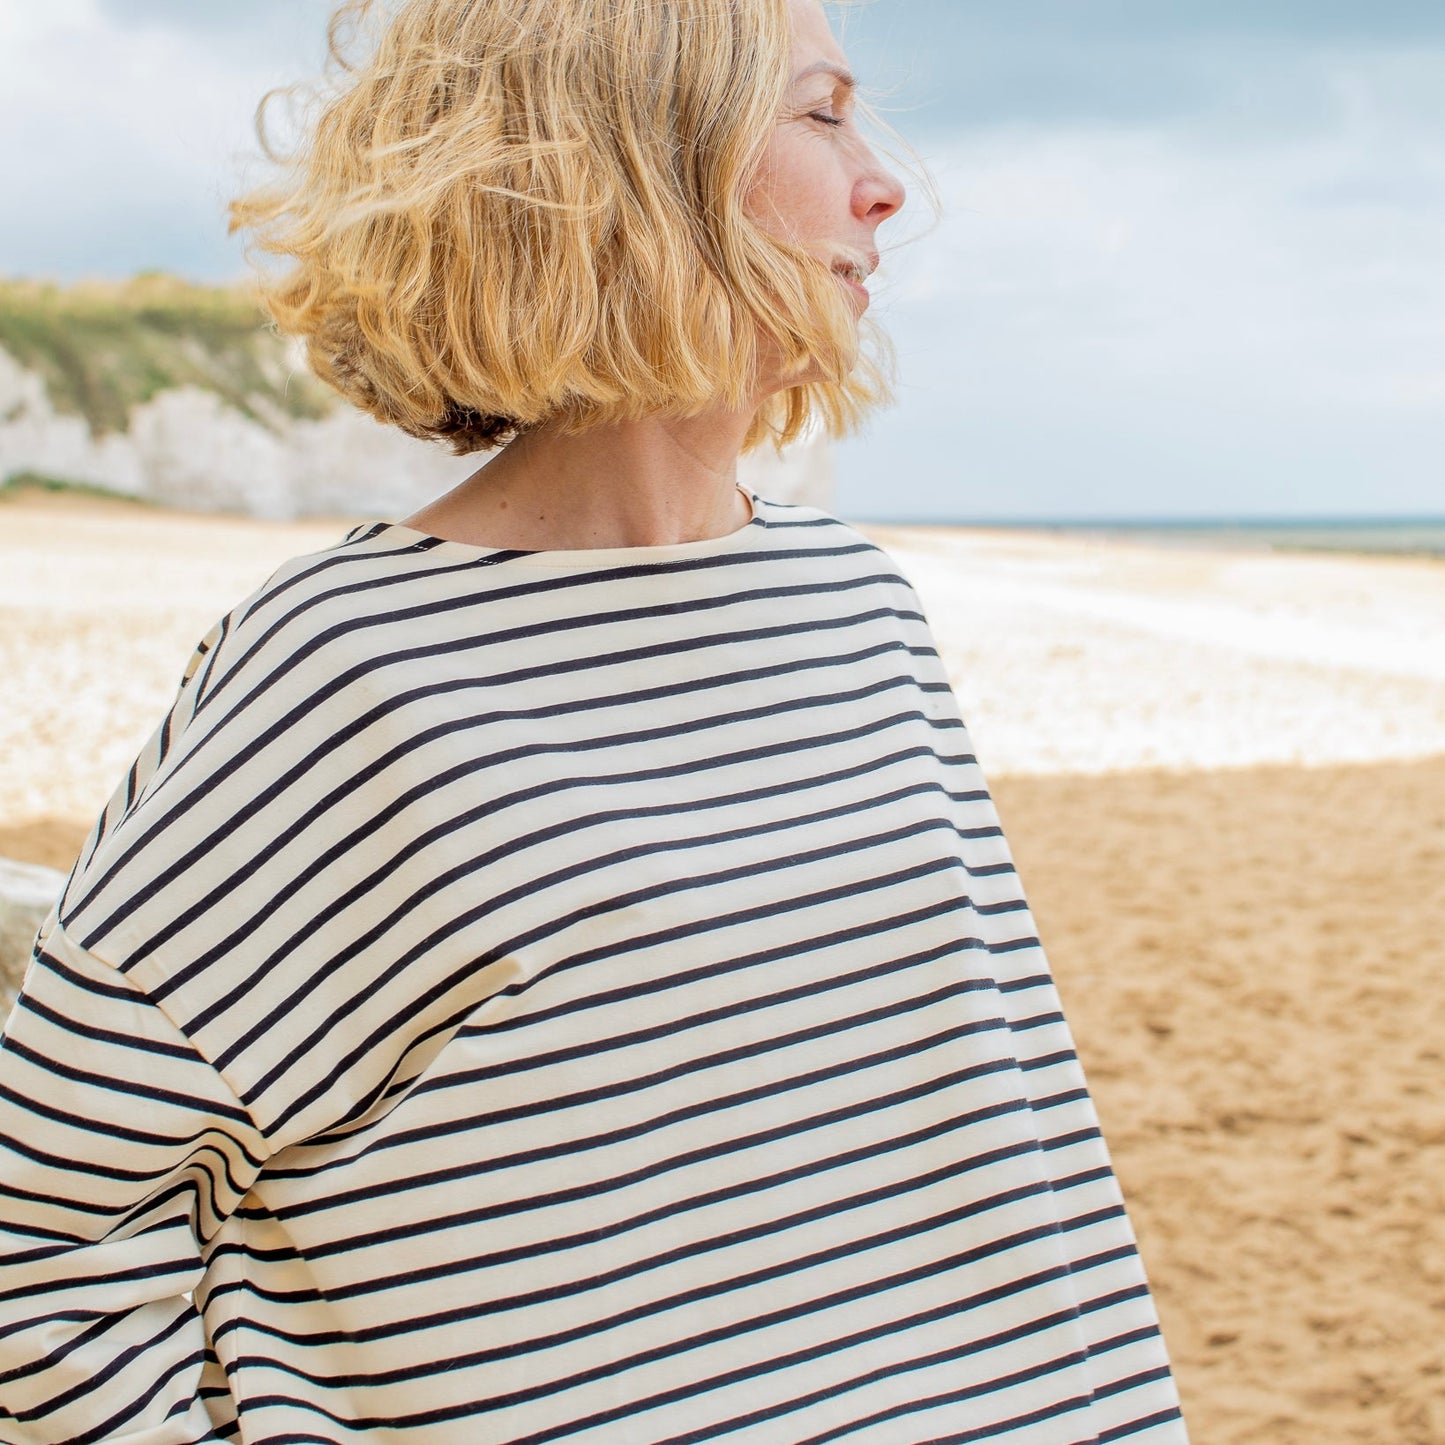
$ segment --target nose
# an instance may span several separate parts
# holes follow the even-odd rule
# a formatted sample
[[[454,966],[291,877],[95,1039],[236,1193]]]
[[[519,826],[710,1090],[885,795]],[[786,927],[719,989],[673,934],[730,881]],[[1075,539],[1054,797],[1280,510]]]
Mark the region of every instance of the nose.
[[[865,171],[856,184],[853,195],[854,215],[876,226],[900,211],[906,199],[906,191],[902,181],[884,166],[871,148],[865,148]]]

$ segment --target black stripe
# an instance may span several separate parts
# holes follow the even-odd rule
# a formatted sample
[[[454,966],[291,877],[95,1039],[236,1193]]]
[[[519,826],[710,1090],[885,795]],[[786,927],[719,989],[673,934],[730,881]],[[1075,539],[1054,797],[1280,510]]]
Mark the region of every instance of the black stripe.
[[[953,1044],[964,1038],[992,1032],[1007,1033],[1007,1024],[998,1019],[983,1019],[952,1027],[936,1034],[746,1090],[685,1106],[643,1121],[578,1138],[537,1145],[527,1149],[416,1174],[390,1182],[389,1197],[442,1183],[475,1178],[546,1160],[577,1155],[649,1135],[681,1122],[842,1078]],[[843,1106],[680,1154],[651,1164],[643,1173],[653,1180],[702,1159],[714,1158],[829,1126],[882,1107],[885,1101],[873,1100],[864,1105]],[[242,1216],[288,1220],[374,1198],[374,1186],[368,1184],[265,1210],[237,1212]],[[901,1102],[945,1089],[963,1080],[1018,1068],[1013,1057],[1003,1057],[941,1075],[887,1095],[886,1102]],[[620,1186],[613,1181],[591,1185],[589,1193],[599,1194]],[[553,1204],[572,1191],[554,1191],[545,1198]]]
[[[962,996],[985,991],[985,985],[962,978],[928,994],[914,994],[867,1011],[682,1060],[642,1075],[628,1076],[605,1083],[432,1124],[386,1136],[354,1154],[327,1158],[314,1165],[271,1169],[268,1177],[280,1179],[313,1178],[339,1167],[347,1167],[387,1149],[442,1138],[457,1131],[465,1133],[641,1093],[688,1076],[791,1049],[805,1043],[842,1035],[890,1019],[897,1019]],[[737,1105],[816,1082],[813,1074],[713,1098],[670,1115],[661,1116],[655,1127],[663,1127],[665,1122],[726,1110]],[[997,1020],[968,1025],[968,1031],[999,1027]],[[737,1010],[718,1010],[722,1017],[734,1017]],[[584,1139],[569,1147],[590,1148]],[[593,1051],[584,1046],[575,1052],[590,1055]],[[831,1070],[822,1072],[821,1078],[835,1077]],[[476,1071],[485,1078],[491,1070]],[[866,1058],[856,1062],[866,1066]]]
[[[505,794],[438,826],[405,846],[331,901],[301,930],[281,941],[266,958],[247,968],[246,978],[187,1023],[185,1032],[197,1032],[250,992],[254,984],[292,956],[304,937],[366,897],[394,871],[439,837],[484,818],[493,819],[519,802],[589,786],[617,786],[636,779],[634,774],[621,778],[571,778],[527,789],[528,798]],[[685,816],[730,805],[732,798],[689,802],[576,815],[554,825],[511,837],[484,852],[469,855],[448,870],[434,874],[425,885],[393,908],[390,914],[321,967],[320,977],[357,954],[428,899],[459,880],[554,840],[609,823],[650,817]],[[245,929],[237,929],[167,980],[157,991],[161,997],[201,974],[246,937]],[[591,860],[584,869],[544,875],[524,891],[536,894],[554,881],[567,881],[585,871],[598,871],[623,855],[616,853]],[[829,813],[789,816],[755,830],[759,836],[816,821]],[[893,793],[892,799],[934,793],[947,796],[935,782],[927,781]],[[705,846],[717,837],[742,836],[741,829],[732,833],[656,845],[653,851],[690,846]],[[880,805],[884,799],[876,795],[833,810],[839,816]],[[492,895],[490,905],[499,908],[523,893],[521,889]],[[159,934],[142,951],[153,952],[165,939]],[[278,908],[296,891],[288,888],[275,902]],[[202,909],[200,903],[182,915],[187,922]],[[334,855],[323,855],[322,868],[335,861]],[[729,760],[720,758],[707,766],[726,766]],[[343,841],[351,847],[353,835]],[[443,773],[443,782],[454,781]]]
[[[159,1373],[141,1394],[90,1430],[67,1438],[66,1445],[97,1445],[118,1433],[119,1427],[132,1421],[176,1379],[192,1373],[205,1361],[204,1351],[197,1350],[180,1357],[167,1369]]]
[[[631,699],[623,697],[489,713],[453,720],[409,733],[405,740],[377,756],[279,830],[248,864],[248,870],[272,857],[366,783],[378,777],[399,760],[439,738],[504,720],[533,721],[599,706],[625,706]],[[283,885],[274,902],[279,907],[335,861],[384,830],[390,821],[430,794],[450,788],[462,779],[542,754],[543,749],[525,748],[475,758],[442,771],[409,788],[392,794],[381,810],[324,850]],[[346,895],[349,899],[433,842],[483,816],[496,815],[510,807],[574,788],[609,785],[655,776],[683,776],[748,760],[746,752],[707,759],[695,765],[675,764],[667,768],[561,779],[504,794],[420,833]],[[152,936],[137,952],[154,952],[173,934],[227,896],[236,883],[235,873],[222,879],[166,929]],[[886,759],[790,784],[784,791],[800,791],[886,766]],[[188,968],[189,977],[225,953],[246,931],[238,928]],[[728,686],[732,675],[695,684],[653,690],[659,697]],[[185,864],[202,859],[224,834],[219,829],[182,859]],[[930,750],[917,746],[889,756],[900,759],[928,757]],[[804,750],[819,739],[795,740],[785,751]],[[226,823],[226,832],[251,816],[249,810]],[[868,652],[878,654],[895,649],[889,644]],[[779,790],[757,789],[757,794],[776,794]],[[961,803],[969,795],[949,795]],[[909,713],[898,720],[912,720],[918,715]],[[803,671],[786,667],[767,671]],[[736,795],[740,802],[750,795]]]
[[[333,677],[311,693],[311,705],[316,705],[370,674],[401,662],[434,658],[597,627],[609,628],[652,619],[712,611],[762,601],[846,591],[865,585],[864,579],[852,577],[838,581],[800,584],[679,600],[673,598],[659,605],[621,609],[590,609],[553,621],[523,625],[479,633],[468,628],[460,637],[373,655]],[[223,727],[239,716],[263,693],[314,655],[344,637],[374,629],[405,630],[405,624],[468,611],[495,608],[498,603],[528,595],[599,585],[604,575],[589,573],[580,579],[552,578],[485,593],[469,593],[345,619],[311,634],[284,654],[281,662],[217,725]],[[757,640],[815,630],[816,626],[790,624],[745,632],[708,634],[659,645],[658,651],[685,653],[736,640]],[[889,607],[851,621],[891,617],[922,622],[920,614],[902,614]],[[649,649],[635,649],[606,655],[613,660],[646,660]],[[259,745],[290,724],[285,717],[254,740]],[[264,639],[250,648],[248,658],[265,657]],[[851,625],[850,620],[829,620],[821,625],[830,629]],[[578,658],[568,669],[587,670],[587,661]],[[553,675],[537,669],[532,677]],[[875,584],[883,579],[876,576],[868,580]]]
[[[509,809],[578,789],[621,787],[641,781],[697,776],[706,772],[777,760],[789,755],[869,737],[919,720],[920,714],[910,711],[867,722],[848,732],[814,735],[683,762],[619,773],[574,775],[507,791],[410,839],[402,849],[322,908],[316,922],[329,922],[396,869],[431,843],[482,818],[496,818]],[[414,803],[479,771],[504,769],[531,757],[559,751],[587,751],[591,748],[528,745],[440,771],[426,783],[398,795],[379,812],[324,851],[276,896],[275,907],[289,900],[305,884],[348,853],[365,844]],[[248,936],[249,925],[242,925],[174,973],[156,990],[159,998],[193,980]],[[149,938],[135,953],[153,953],[168,937],[226,896],[235,880],[229,879],[179,915],[177,922]],[[267,958],[248,968],[246,982],[224,996],[220,1007],[227,1006],[283,960],[289,958],[302,935],[297,932],[275,948]],[[264,851],[283,846],[315,821],[345,793],[340,788],[305,813],[296,827],[284,829]],[[524,834],[508,845],[510,852],[566,834],[567,826]],[[823,785],[831,775],[821,774],[772,793],[804,791]],[[928,750],[914,746],[885,755],[888,762],[926,757]],[[209,1008],[187,1027],[196,1030],[215,1017]],[[625,743],[655,741],[651,735],[624,738]],[[363,770],[358,781],[367,781],[370,770]],[[568,825],[577,828],[591,814]],[[487,858],[507,856],[496,849]]]
[[[251,1128],[250,1116],[242,1108],[235,1108],[207,1099],[183,1094],[159,1087],[97,1074],[70,1066],[42,1055],[12,1037],[6,1037],[5,1048],[48,1072],[97,1089],[173,1105],[192,1111],[227,1119]]]
[[[429,602],[352,616],[317,633],[308,633],[297,663],[322,646],[348,634],[394,621],[405,622],[480,606],[493,607],[546,593],[573,592],[636,578],[711,572],[775,561],[821,557],[840,557],[870,553],[883,556],[869,543],[831,548],[746,552],[678,561],[659,569],[655,564],[635,564],[571,574],[564,570],[480,592],[468,589],[446,602]],[[314,594],[267,629],[249,648],[250,656],[261,655],[288,625],[307,611],[341,597],[354,597],[365,592],[491,568],[497,559],[490,557],[438,566],[420,574],[409,572],[356,581]],[[281,584],[257,599],[257,605],[284,594],[290,584]],[[629,610],[597,610],[618,621],[633,615]],[[657,608],[632,609],[641,617],[656,615]],[[584,613],[591,611],[584,594],[578,601]],[[361,565],[373,560],[365,556],[354,559]],[[875,580],[890,580],[886,573]],[[901,581],[894,572],[891,581]],[[531,554],[515,553],[520,558]]]
[[[138,1283],[144,1281],[168,1280],[193,1276],[196,1269],[196,1262],[193,1258],[172,1260],[145,1266],[122,1268],[108,1268],[104,1277],[105,1284]],[[87,1273],[54,1280],[47,1279],[44,1283],[0,1290],[0,1300],[12,1301],[65,1290],[93,1289],[97,1281]],[[116,1317],[108,1314],[107,1319],[113,1323]]]
[[[538,1445],[587,1428],[595,1428],[703,1393],[772,1373],[868,1343],[886,1335],[923,1326],[1068,1276],[1068,1266],[1059,1265],[956,1301],[803,1349],[723,1372],[685,1386],[675,1387],[509,1441],[507,1445]],[[566,1377],[466,1404],[378,1417],[344,1417],[316,1404],[281,1395],[264,1395],[251,1402],[255,1409],[278,1405],[300,1405],[338,1424],[355,1429],[377,1429],[385,1426],[409,1428],[460,1419],[518,1405],[694,1349],[703,1344],[739,1332],[784,1322],[820,1308],[834,1308],[877,1290],[862,1286],[837,1292],[830,1301],[775,1312],[747,1324],[715,1330],[595,1366]],[[973,1341],[974,1353],[997,1347],[1076,1318],[1075,1310],[1058,1311],[1018,1327]],[[1078,1263],[1084,1271],[1099,1262],[1107,1262],[1114,1251]],[[926,1276],[927,1268],[908,1274]]]
[[[566,1286],[550,1286],[507,1297],[492,1298],[426,1315],[395,1318],[361,1329],[299,1332],[233,1315],[215,1339],[240,1327],[309,1348],[335,1343],[370,1343],[484,1317],[490,1319],[506,1311],[566,1300],[625,1281],[631,1281],[674,1264],[761,1240],[905,1196],[968,1174],[972,1170],[1030,1153],[1036,1146],[1029,1141],[1020,1141],[860,1194],[685,1245],[596,1274],[574,1277]],[[1097,1169],[1060,1181],[1039,1180],[972,1201],[949,1211],[943,1222],[980,1217],[990,1212],[1043,1194],[1060,1195],[1079,1185],[1107,1177],[1109,1171]],[[429,1278],[452,1277],[487,1266],[486,1256],[392,1276],[390,1286],[379,1280],[368,1281],[368,1294],[392,1287],[411,1287]],[[593,1241],[595,1236],[583,1233],[567,1241],[550,1240],[521,1252],[507,1251],[507,1259],[534,1258]],[[813,1258],[840,1256],[878,1245],[881,1236],[846,1243]],[[247,1293],[274,1302],[297,1303],[297,1294],[279,1296],[243,1285]],[[895,1240],[923,1230],[926,1225],[911,1222],[887,1232]],[[749,1276],[710,1287],[713,1293],[744,1286]],[[677,1306],[658,1300],[638,1309],[643,1314]],[[1014,1247],[1016,1233],[992,1244],[999,1251]],[[976,1124],[983,1113],[999,1114],[998,1109],[971,1114],[968,1121]],[[583,1333],[602,1328],[599,1321],[580,1328]],[[777,1269],[784,1272],[805,1266],[795,1262]],[[307,1300],[323,1298],[315,1290],[303,1296]],[[324,1299],[336,1297],[328,1290]]]
[[[343,1073],[427,1009],[459,987],[466,986],[471,996],[462,1015],[469,1014],[480,1001],[475,994],[480,971],[537,941],[612,911],[680,893],[839,858],[866,848],[880,848],[945,826],[932,819],[859,840],[853,839],[778,859],[756,861],[701,876],[669,880],[587,905],[524,930],[416,994],[336,1061],[333,1074]],[[385,990],[415,962],[448,937],[493,912],[490,899],[458,915],[411,946],[372,979],[371,987]],[[242,1102],[252,1107],[323,1038],[351,1015],[345,1011],[332,1013],[282,1059],[244,1091]],[[330,1089],[331,1077],[322,1079],[280,1109],[272,1128],[282,1127]],[[560,965],[493,992],[490,997],[517,996]],[[609,950],[613,956],[645,944],[639,937]],[[308,990],[323,973],[317,969],[306,983]],[[573,955],[564,966],[576,967],[582,955]],[[944,859],[939,868],[951,868],[953,860]],[[717,927],[717,919],[706,919],[706,927]]]
[[[585,1339],[596,1340],[601,1349],[603,1333],[652,1317],[878,1249],[914,1236],[921,1238],[976,1214],[972,1205],[964,1205],[924,1220],[916,1221],[703,1286],[651,1299],[604,1317],[586,1320],[541,1337],[509,1340],[501,1344],[456,1355],[374,1371],[324,1375],[272,1356],[238,1354],[228,1368],[228,1374],[249,1367],[265,1367],[330,1389],[373,1388],[501,1362]],[[842,1291],[752,1319],[721,1325],[663,1353],[685,1352],[778,1323],[829,1310],[971,1265],[1056,1234],[1060,1225],[1037,1225]],[[609,1356],[603,1374],[630,1368],[629,1359]],[[547,1393],[572,1387],[574,1381],[548,1382]],[[1089,1218],[1094,1223],[1113,1211],[1096,1211]],[[651,1362],[651,1350],[638,1363]],[[271,1330],[273,1337],[292,1338]],[[587,1370],[582,1381],[596,1376]],[[311,1344],[308,1338],[293,1342]]]
[[[324,1298],[331,1300],[401,1288],[414,1281],[445,1277],[464,1270],[485,1269],[564,1251],[579,1245],[615,1239],[689,1213],[738,1200],[860,1163],[864,1164],[928,1143],[988,1119],[997,1119],[1029,1109],[1028,1102],[1014,1099],[963,1113],[926,1127],[789,1168],[675,1200],[608,1225],[593,1224],[581,1233],[498,1250],[464,1259],[450,1260],[432,1269],[420,1267],[327,1289]],[[353,1250],[358,1251],[399,1238],[414,1238],[425,1232],[415,1226],[379,1237],[373,1233],[321,1246],[307,1245],[307,1259]],[[262,1262],[289,1262],[301,1257],[295,1248],[280,1250],[240,1244],[220,1246],[216,1254],[238,1254]],[[246,1289],[260,1297],[279,1302],[320,1300],[323,1296],[315,1290],[275,1291],[239,1284],[226,1289]],[[493,1209],[436,1221],[441,1230],[483,1222],[518,1211]],[[1070,1176],[1069,1188],[1085,1180],[1085,1175]]]
[[[141,997],[133,986],[116,970],[106,970],[117,979],[117,983],[110,983],[84,975],[76,971],[46,946],[37,948],[35,958],[65,982],[68,986],[99,997],[119,999],[132,1004]]]
[[[11,1321],[7,1324],[0,1324],[0,1340],[20,1332],[56,1325],[69,1324],[88,1325],[100,1320],[110,1319],[110,1315],[103,1311],[70,1309]],[[0,1404],[0,1419],[7,1418],[8,1412]],[[7,1256],[7,1263],[13,1257]]]
[[[876,608],[863,613],[814,625],[789,623],[741,632],[727,632],[628,649],[600,656],[588,654],[567,663],[530,666],[487,677],[472,675],[427,684],[387,697],[350,719],[328,737],[327,743],[271,777],[249,806],[159,874],[155,885],[170,881],[211,848],[223,833],[261,811],[331,753],[378,722],[416,701],[455,691],[490,689],[553,678],[565,672],[591,673],[607,666],[707,650],[722,644],[760,643],[819,630],[836,630],[887,617],[902,619],[892,608]],[[284,737],[311,712],[352,684],[396,663],[466,651],[482,645],[476,637],[466,637],[366,658],[308,691],[305,699],[259,733],[251,734],[227,759],[227,767],[201,778],[184,791],[179,812],[190,811],[223,781]],[[72,915],[85,911],[107,888],[127,857],[152,845],[179,816],[175,809],[150,822],[119,861],[111,866],[71,910]],[[673,728],[617,735],[619,742],[650,741],[673,735]],[[134,910],[121,905],[92,935],[99,936],[111,930]],[[723,713],[709,724],[718,728],[738,719],[737,713]],[[263,689],[259,689],[226,719],[234,721]],[[817,707],[840,699],[836,694],[815,700]],[[619,707],[635,699],[634,693],[619,696]],[[913,686],[911,674],[894,683]],[[498,642],[498,634],[488,634],[486,644]],[[168,780],[174,786],[180,764]],[[522,716],[545,710],[527,709]]]
[[[377,979],[382,986],[452,934],[521,900],[538,896],[549,889],[642,859],[713,847],[722,842],[767,838],[827,820],[858,817],[908,797],[937,791],[931,784],[922,784],[803,816],[752,824],[707,835],[663,840],[620,848],[554,870],[486,897],[484,901],[431,932],[423,944],[409,950]],[[280,1008],[287,1011],[337,970],[372,946],[404,919],[418,915],[423,903],[459,882],[496,864],[518,850],[506,844],[438,873],[325,963],[316,965]],[[586,919],[673,894],[708,887],[737,875],[737,869],[667,880],[567,913],[543,926],[548,933],[560,932]],[[948,830],[947,820],[930,818],[903,828],[806,852],[787,854],[753,863],[742,876],[804,866],[824,858],[895,842],[920,832]],[[265,1016],[217,1055],[217,1067],[225,1068],[271,1028],[275,1019]],[[537,939],[536,925],[493,952],[504,957]],[[310,1047],[345,1015],[333,1014],[302,1046]],[[966,895],[959,898],[960,909],[972,907]],[[256,1088],[266,1088],[272,1076],[263,1076]],[[194,1020],[187,1029],[200,1028]]]
[[[196,1062],[199,1056],[189,1044],[175,1044],[124,1033],[67,1017],[37,999],[32,992],[22,991],[16,1002],[16,1006],[77,1039],[86,1039],[101,1044],[122,1047],[133,1053]],[[140,997],[132,990],[130,998],[133,1003],[141,1003]]]
[[[199,1147],[208,1134],[219,1131],[209,1128],[187,1135],[167,1135],[134,1128],[109,1120],[97,1131],[95,1121],[50,1105],[36,1098],[20,1094],[0,1082],[0,1097],[37,1116],[73,1128],[98,1133],[109,1140],[122,1140],[144,1146],[181,1150]],[[224,1138],[247,1164],[259,1169],[265,1156],[252,1155],[243,1142],[228,1134]]]
[[[1182,1414],[1177,1406],[1168,1409],[1157,1411],[1149,1415],[1099,1433],[1098,1440],[1103,1445],[1107,1442],[1123,1439],[1159,1425],[1182,1420]],[[1166,1369],[1159,1374],[1160,1379],[1168,1378],[1169,1373]]]
[[[408,1090],[416,1097],[457,1088],[468,1088],[582,1058],[596,1058],[613,1051],[669,1037],[728,1018],[734,1018],[873,981],[927,964],[959,949],[960,940],[952,938],[936,946],[839,975],[682,1017],[657,1025],[593,1039],[560,1048],[534,1052],[471,1069],[458,1069],[418,1082]],[[811,951],[833,949],[845,936],[866,936],[877,928],[867,925],[808,940],[797,946],[784,945],[677,974],[584,996],[552,1008],[457,1030],[457,1038],[489,1036],[536,1026],[546,1015],[557,1017],[638,998],[787,958],[801,958]],[[316,1135],[308,1142],[322,1149],[361,1135],[384,1121],[378,1120],[360,1130]],[[386,1134],[377,1142],[384,1147],[429,1137],[428,1127]],[[953,907],[951,902],[939,908],[916,911],[916,917],[932,917]],[[371,1150],[369,1146],[347,1158],[359,1159]],[[985,981],[977,980],[977,987],[988,987]]]
[[[1158,1330],[1147,1326],[1089,1348],[1086,1357],[1072,1354],[1023,1370],[1003,1375],[987,1382],[914,1400],[876,1412],[837,1429],[811,1436],[798,1445],[824,1445],[849,1433],[893,1419],[939,1408],[1002,1389],[1009,1389],[1061,1368],[1076,1367],[1111,1350],[1157,1337]],[[1088,1395],[1058,1402],[1041,1413],[1032,1411],[945,1437],[936,1437],[929,1445],[976,1440],[988,1440],[1066,1412],[1081,1400],[1086,1407],[1099,1392],[1092,1387]],[[937,1352],[872,1372],[849,1384],[851,1390],[882,1380],[948,1363],[967,1356],[972,1347],[964,1346]],[[786,1408],[791,1411],[839,1392],[821,1391],[792,1402]],[[708,1440],[728,1431],[721,1429],[677,1438]],[[674,1445],[671,1440],[658,1445]]]
[[[948,859],[772,903],[756,906],[600,946],[564,957],[526,980],[497,989],[490,997],[497,999],[518,996],[553,975],[669,942],[693,939],[707,933],[821,906],[825,903],[951,870]],[[404,1061],[399,1058],[387,1077],[366,1093],[340,1118],[329,1126],[332,1133],[366,1117],[379,1100],[389,1095],[392,1081]],[[411,1046],[414,1050],[436,1036],[456,1030],[475,1010],[475,1002],[469,1000],[454,1014],[411,1038]],[[991,955],[1037,946],[1037,938],[1032,936],[995,944],[968,937],[957,939],[961,950],[982,949]],[[474,970],[495,959],[475,960],[431,993],[438,994],[466,980]],[[325,1083],[310,1090],[295,1107],[293,1114],[320,1095]],[[354,1051],[359,1058],[367,1049]]]

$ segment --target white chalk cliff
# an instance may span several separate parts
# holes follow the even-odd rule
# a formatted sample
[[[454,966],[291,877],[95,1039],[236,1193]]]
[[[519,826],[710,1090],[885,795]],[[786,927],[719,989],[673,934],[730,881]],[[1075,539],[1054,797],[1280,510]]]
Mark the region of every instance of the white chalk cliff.
[[[456,457],[438,445],[420,442],[341,403],[319,420],[291,418],[257,400],[249,417],[214,392],[192,384],[165,390],[130,410],[128,430],[96,436],[85,418],[56,410],[41,378],[0,347],[0,482],[28,474],[91,486],[188,510],[233,512],[276,520],[317,515],[404,515],[460,480],[478,466],[477,457]],[[777,500],[829,505],[833,485],[826,438],[796,445],[783,460],[767,448],[741,461],[740,476],[752,488]]]

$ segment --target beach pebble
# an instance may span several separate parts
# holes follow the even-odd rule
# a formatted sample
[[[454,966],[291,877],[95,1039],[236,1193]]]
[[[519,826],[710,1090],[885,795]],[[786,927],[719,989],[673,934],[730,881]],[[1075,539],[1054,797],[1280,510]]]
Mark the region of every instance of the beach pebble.
[[[0,1014],[7,1014],[24,973],[38,928],[58,901],[66,876],[56,870],[0,858]]]

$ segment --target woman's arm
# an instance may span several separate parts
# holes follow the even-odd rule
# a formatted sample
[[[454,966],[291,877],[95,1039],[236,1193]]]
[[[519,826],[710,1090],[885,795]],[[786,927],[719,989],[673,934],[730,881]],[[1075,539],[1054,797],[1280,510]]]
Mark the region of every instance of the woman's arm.
[[[22,993],[0,1043],[0,1439],[9,1445],[125,1439],[127,1445],[163,1445],[214,1438],[205,1396],[226,1388],[188,1294],[201,1283],[201,1248],[249,1189],[264,1157],[264,1143],[250,1118],[220,1077],[155,1005],[119,974],[53,927],[43,932]]]

